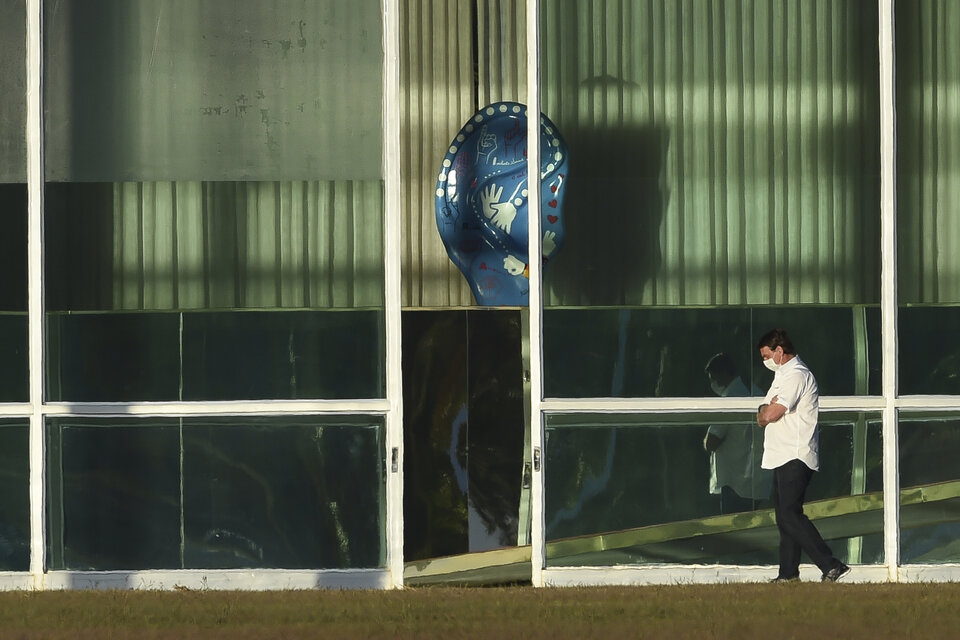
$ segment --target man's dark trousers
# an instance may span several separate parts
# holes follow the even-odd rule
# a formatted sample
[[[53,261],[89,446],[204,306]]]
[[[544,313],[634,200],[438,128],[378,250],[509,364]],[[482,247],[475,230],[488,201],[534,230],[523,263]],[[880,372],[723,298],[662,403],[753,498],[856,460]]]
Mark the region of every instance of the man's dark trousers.
[[[780,560],[779,577],[790,578],[799,576],[801,548],[823,572],[829,571],[836,563],[830,550],[815,527],[803,512],[805,493],[814,472],[801,460],[794,459],[775,469],[773,475],[773,489],[772,496],[780,537],[779,556]]]

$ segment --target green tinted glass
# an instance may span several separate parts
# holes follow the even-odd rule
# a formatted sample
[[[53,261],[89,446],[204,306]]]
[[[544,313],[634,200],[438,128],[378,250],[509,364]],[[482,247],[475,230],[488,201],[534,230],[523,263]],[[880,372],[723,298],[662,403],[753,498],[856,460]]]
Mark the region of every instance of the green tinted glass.
[[[384,397],[383,342],[382,12],[380,2],[318,2],[230,0],[180,4],[147,0],[98,0],[94,10],[79,1],[44,2],[45,68],[45,258],[47,326],[48,397],[62,401],[220,400],[228,399]],[[98,371],[96,381],[82,371],[87,362]]]
[[[899,347],[899,391],[903,394],[960,394],[960,344],[954,336],[960,313],[960,189],[956,177],[960,159],[960,103],[954,89],[960,81],[960,45],[949,35],[960,26],[960,6],[951,2],[899,2],[895,4],[897,101],[896,106],[897,150],[896,166],[897,256],[898,298],[901,305],[898,325]]]
[[[777,564],[778,536],[770,496],[772,473],[759,468],[758,457],[762,456],[762,436],[752,424],[753,415],[725,414],[627,416],[609,415],[549,415],[546,422],[545,513],[548,566],[567,566],[678,563],[683,564]],[[836,556],[854,564],[882,562],[882,479],[879,417],[866,414],[821,413],[820,434],[821,468],[809,486],[806,510],[832,548]],[[711,477],[716,472],[704,443],[708,432],[721,430],[743,448],[744,471],[729,485],[738,487],[736,497],[717,492]]]
[[[29,569],[30,553],[29,459],[29,424],[27,420],[0,420],[0,476],[2,484],[0,490],[0,571],[25,571]]]
[[[762,367],[756,340],[769,329],[780,325],[788,330],[797,351],[817,377],[821,395],[863,395],[880,393],[880,335],[879,308],[873,307],[796,306],[792,307],[724,308],[708,309],[686,308],[546,308],[543,315],[545,395],[552,397],[680,397],[715,396],[704,368],[715,354],[726,352],[751,395],[764,395],[772,375]]]
[[[48,420],[48,563],[54,569],[294,568],[307,569],[382,567],[385,561],[383,418],[358,416],[339,418],[197,418],[91,419],[57,418]]]
[[[960,548],[957,543],[960,538],[960,473],[957,462],[960,451],[960,414],[926,412],[922,413],[902,412],[899,417],[899,456],[901,493],[900,516],[901,523],[900,556],[902,563],[955,563],[960,561]]]
[[[26,176],[26,27],[25,4],[22,0],[0,0],[0,87],[4,88],[0,103],[0,275],[0,363],[0,402],[26,402],[29,398],[27,363],[27,199]]]

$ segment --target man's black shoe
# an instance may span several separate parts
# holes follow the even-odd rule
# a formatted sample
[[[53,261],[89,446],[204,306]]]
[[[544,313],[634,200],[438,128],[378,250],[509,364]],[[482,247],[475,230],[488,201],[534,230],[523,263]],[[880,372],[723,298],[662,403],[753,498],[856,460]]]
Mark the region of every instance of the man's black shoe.
[[[800,576],[786,577],[781,577],[779,576],[769,581],[774,584],[781,583],[800,582]]]
[[[821,582],[835,582],[839,580],[850,571],[850,567],[842,563],[829,570],[822,575]]]

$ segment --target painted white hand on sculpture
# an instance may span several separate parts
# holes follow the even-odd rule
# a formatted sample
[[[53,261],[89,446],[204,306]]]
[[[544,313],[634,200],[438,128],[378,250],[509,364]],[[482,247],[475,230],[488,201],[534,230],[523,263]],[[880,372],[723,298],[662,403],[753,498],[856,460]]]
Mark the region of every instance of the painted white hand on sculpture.
[[[504,259],[503,264],[505,270],[510,274],[515,276],[520,275],[525,271],[526,263],[512,255],[508,254]]]
[[[498,188],[496,184],[492,184],[480,191],[481,204],[481,208],[484,216],[488,219],[492,218],[497,212],[494,205],[498,202],[503,190],[502,186]]]
[[[487,132],[487,125],[484,125],[481,130],[478,142],[478,156],[485,157],[489,162],[490,156],[497,148],[497,136]]]
[[[496,212],[492,220],[495,225],[509,234],[511,231],[512,223],[517,214],[517,210],[514,204],[510,201],[503,203],[496,203],[491,205]]]
[[[555,240],[556,236],[556,232],[552,231],[545,231],[542,241],[542,252],[545,257],[549,257],[556,250],[556,244]]]

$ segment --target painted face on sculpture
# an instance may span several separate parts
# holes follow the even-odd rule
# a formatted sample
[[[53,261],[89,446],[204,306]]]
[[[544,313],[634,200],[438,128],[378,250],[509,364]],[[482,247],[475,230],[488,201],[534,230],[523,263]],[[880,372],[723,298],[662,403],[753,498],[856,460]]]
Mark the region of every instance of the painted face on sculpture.
[[[436,191],[436,216],[438,229],[449,256],[465,276],[479,305],[527,305],[529,292],[527,154],[527,108],[520,103],[502,102],[489,105],[476,113],[456,135],[443,159]],[[564,235],[562,206],[568,156],[567,148],[556,127],[549,119],[541,115],[541,222],[543,259],[545,264],[562,246]]]

